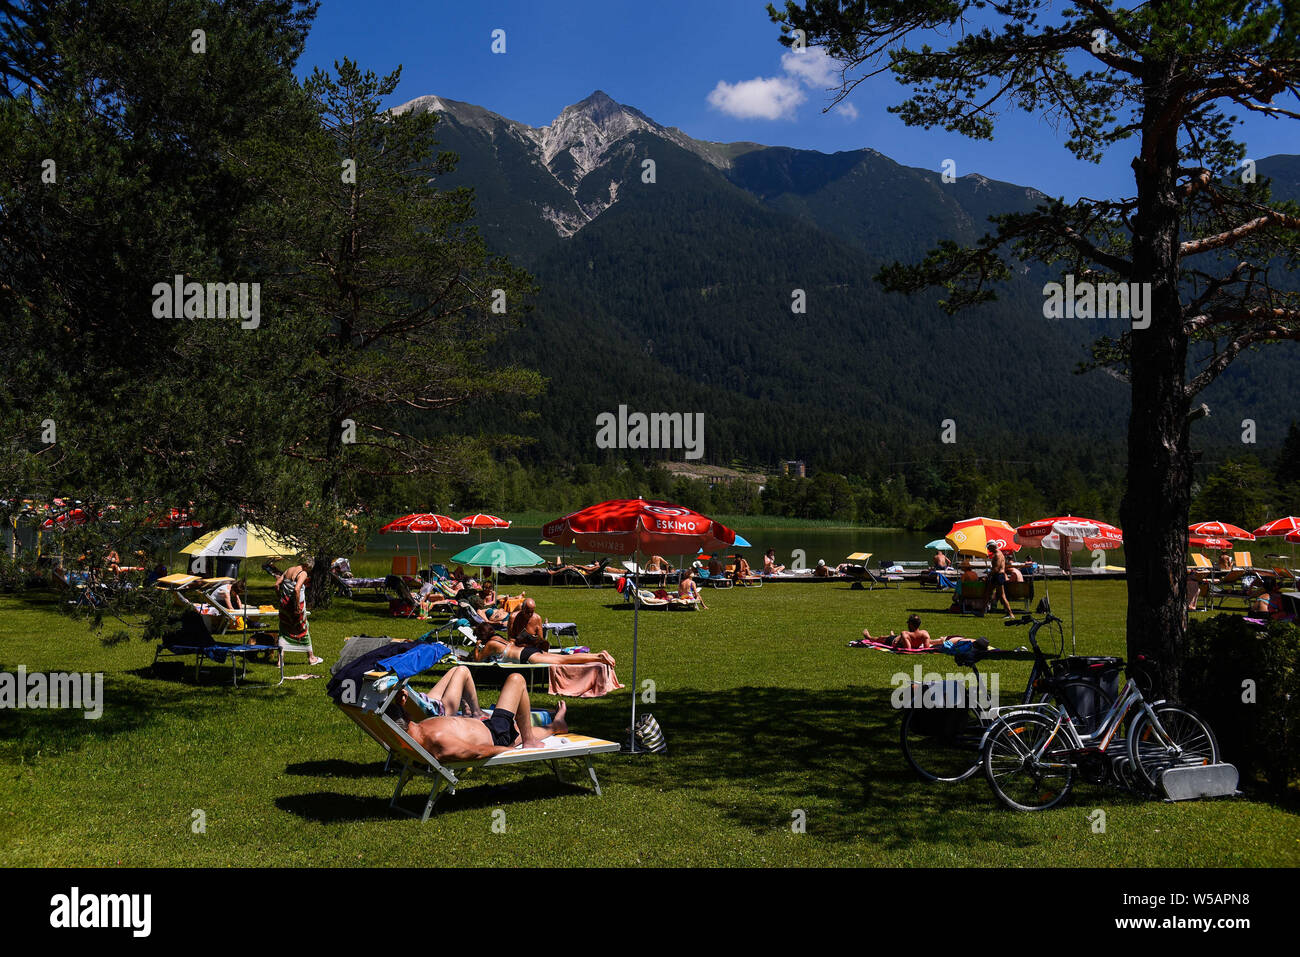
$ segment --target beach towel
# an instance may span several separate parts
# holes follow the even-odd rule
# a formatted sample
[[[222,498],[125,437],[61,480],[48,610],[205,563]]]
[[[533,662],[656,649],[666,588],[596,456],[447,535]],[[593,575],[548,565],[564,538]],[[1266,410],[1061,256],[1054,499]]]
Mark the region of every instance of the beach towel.
[[[897,654],[922,654],[941,653],[942,649],[938,646],[927,648],[897,648],[873,639],[862,638],[848,643],[848,647],[869,648],[886,651]]]
[[[379,660],[377,665],[393,672],[400,678],[412,677],[432,667],[453,652],[450,647],[440,642],[420,643],[416,647],[397,655]]]
[[[618,680],[613,669],[605,664],[594,663],[574,665],[552,665],[548,670],[549,677],[548,694],[582,698],[599,697],[624,687]]]

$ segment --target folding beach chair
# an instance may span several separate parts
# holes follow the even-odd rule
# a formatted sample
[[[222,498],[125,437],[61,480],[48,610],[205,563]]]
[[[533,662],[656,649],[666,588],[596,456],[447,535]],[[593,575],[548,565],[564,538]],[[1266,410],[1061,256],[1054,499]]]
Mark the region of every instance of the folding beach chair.
[[[587,775],[598,797],[602,794],[592,759],[592,755],[619,751],[620,744],[571,732],[543,739],[544,746],[527,750],[514,749],[480,760],[441,763],[412,737],[399,721],[389,715],[389,707],[408,683],[409,678],[403,678],[384,691],[376,690],[375,682],[378,673],[367,674],[357,705],[337,704],[364,732],[388,752],[391,760],[400,762],[399,777],[389,805],[391,809],[426,822],[444,789],[454,795],[464,776],[473,770],[542,761],[548,764],[559,780],[564,781],[559,765],[562,760],[572,760],[585,765]],[[436,780],[422,811],[407,810],[398,803],[405,785],[418,774],[431,774]]]

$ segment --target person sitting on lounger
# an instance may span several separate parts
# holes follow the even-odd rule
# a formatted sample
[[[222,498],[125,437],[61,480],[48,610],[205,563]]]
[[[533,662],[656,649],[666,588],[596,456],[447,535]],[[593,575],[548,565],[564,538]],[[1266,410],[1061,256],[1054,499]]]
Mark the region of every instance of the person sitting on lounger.
[[[690,569],[685,569],[678,586],[678,599],[690,601],[695,600],[701,608],[708,610],[702,599]]]
[[[715,555],[710,557],[707,566],[711,578],[716,578],[720,579],[725,577],[725,568],[722,561],[718,556]]]
[[[1280,585],[1274,581],[1261,587],[1256,595],[1251,599],[1250,608],[1252,613],[1266,620],[1284,620],[1289,619],[1293,616],[1288,612]]]
[[[119,553],[114,549],[110,548],[105,557],[105,564],[109,572],[115,576],[120,576],[121,572],[120,559]]]
[[[733,577],[736,582],[752,577],[752,572],[749,563],[742,557],[737,556],[737,561],[734,567]]]
[[[430,582],[426,582],[421,585],[419,592],[412,597],[417,607],[417,616],[424,619],[433,611],[439,608],[450,606],[458,606],[458,599],[448,597]],[[405,584],[399,577],[396,583],[405,588]]]
[[[885,644],[898,649],[914,649],[931,647],[937,644],[941,644],[943,639],[932,639],[928,631],[920,628],[921,620],[920,615],[912,614],[907,620],[907,625],[905,629],[896,635],[892,633],[882,637],[875,637],[870,634],[868,629],[864,628],[863,633],[863,638]]]
[[[412,721],[420,721],[430,717],[442,717],[462,714],[482,720],[488,717],[480,706],[471,670],[468,666],[459,665],[446,672],[429,692],[422,694],[410,688],[403,691],[398,702]]]
[[[936,550],[933,560],[933,566],[935,569],[942,570],[950,566],[950,561],[944,553],[940,550]]]
[[[525,681],[520,674],[511,674],[506,680],[492,714],[486,717],[450,715],[432,717],[408,725],[408,733],[440,761],[478,761],[515,748],[527,749],[539,747],[542,740],[553,735],[567,732],[566,705],[562,700],[547,727],[533,727],[531,707]]]
[[[970,582],[977,581],[979,576],[973,567],[969,559],[963,561],[961,567],[962,571],[961,578],[962,582]]]
[[[814,577],[831,577],[832,571],[826,563],[824,559],[819,559],[817,565],[812,573]]]
[[[769,548],[764,556],[764,560],[763,575],[770,575],[779,574],[785,570],[785,566],[777,563],[775,557],[775,548]]]
[[[645,565],[643,570],[647,573],[669,573],[674,571],[674,567],[661,556],[657,555],[652,555],[650,561]]]
[[[1009,559],[1007,561],[1007,569],[1006,573],[1008,582],[1024,582],[1024,576],[1020,569]]]

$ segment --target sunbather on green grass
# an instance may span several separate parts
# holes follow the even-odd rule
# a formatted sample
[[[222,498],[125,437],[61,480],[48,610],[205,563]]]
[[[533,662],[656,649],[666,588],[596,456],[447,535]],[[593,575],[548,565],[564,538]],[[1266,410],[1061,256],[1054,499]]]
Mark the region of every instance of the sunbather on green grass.
[[[566,704],[562,701],[547,727],[534,727],[531,718],[531,709],[525,681],[519,674],[512,674],[507,678],[491,716],[481,718],[455,715],[432,717],[407,726],[412,737],[441,761],[467,761],[480,760],[513,749],[517,740],[521,749],[540,747],[542,739],[567,732],[568,728],[565,718]]]

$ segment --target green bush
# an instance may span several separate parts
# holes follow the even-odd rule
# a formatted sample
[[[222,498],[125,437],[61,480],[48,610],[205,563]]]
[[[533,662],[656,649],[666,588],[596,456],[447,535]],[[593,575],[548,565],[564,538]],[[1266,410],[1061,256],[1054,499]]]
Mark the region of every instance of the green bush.
[[[1236,765],[1247,783],[1262,774],[1273,788],[1284,790],[1300,766],[1300,627],[1288,622],[1272,622],[1265,630],[1251,625],[1240,616],[1226,615],[1190,622],[1188,652],[1183,668],[1182,683],[1184,700],[1206,719],[1216,733],[1224,759]]]

